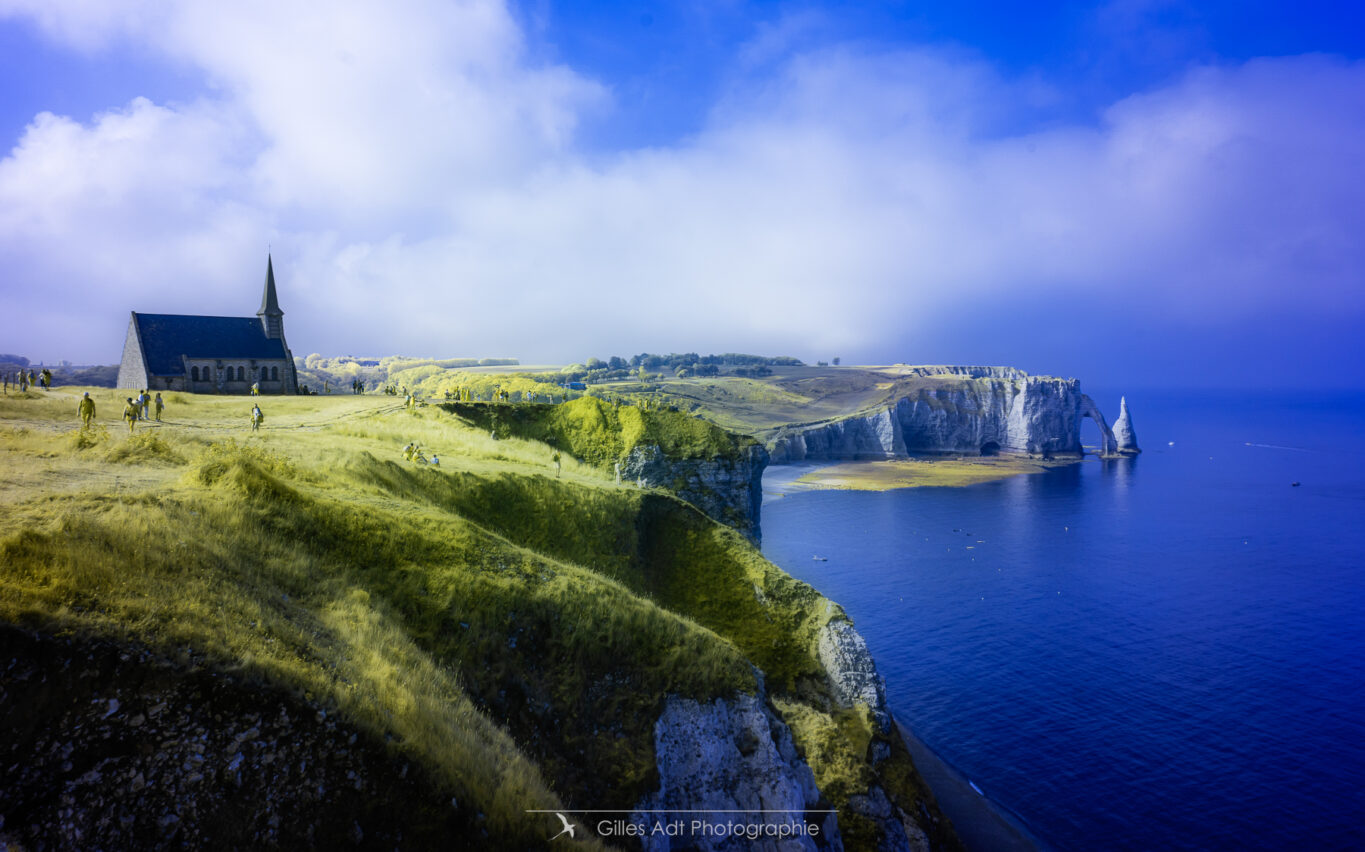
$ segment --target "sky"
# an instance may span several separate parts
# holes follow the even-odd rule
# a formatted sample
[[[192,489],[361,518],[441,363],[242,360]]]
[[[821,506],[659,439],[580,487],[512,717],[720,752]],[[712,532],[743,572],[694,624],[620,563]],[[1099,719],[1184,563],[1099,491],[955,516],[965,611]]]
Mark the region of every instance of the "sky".
[[[1106,387],[1365,388],[1365,12],[1346,2],[1011,2],[755,3],[727,0],[623,4],[422,0],[303,2],[0,0],[0,350],[48,362],[117,363],[131,312],[254,315],[270,252],[293,354],[517,357],[524,363],[563,363],[643,352],[745,352],[854,363],[1004,364]]]

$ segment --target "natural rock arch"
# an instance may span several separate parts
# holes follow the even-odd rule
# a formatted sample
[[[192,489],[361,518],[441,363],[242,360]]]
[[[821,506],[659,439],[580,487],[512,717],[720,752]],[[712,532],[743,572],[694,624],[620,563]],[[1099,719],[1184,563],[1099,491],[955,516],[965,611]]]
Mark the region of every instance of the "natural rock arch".
[[[1101,433],[1102,442],[1100,456],[1111,456],[1117,454],[1117,443],[1113,433],[1104,417],[1092,399],[1087,394],[1082,394],[1080,400],[1080,417],[1090,417],[1098,426]]]

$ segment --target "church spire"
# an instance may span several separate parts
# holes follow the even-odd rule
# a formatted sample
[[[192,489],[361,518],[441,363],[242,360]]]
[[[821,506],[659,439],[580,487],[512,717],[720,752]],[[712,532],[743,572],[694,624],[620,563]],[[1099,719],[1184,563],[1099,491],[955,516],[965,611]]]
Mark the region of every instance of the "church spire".
[[[261,321],[267,338],[278,339],[283,339],[282,320],[284,312],[279,308],[273,271],[273,260],[268,252],[266,279],[261,307],[257,314]]]
[[[261,308],[258,312],[258,316],[264,317],[268,315],[283,315],[283,311],[279,308],[273,271],[273,262],[269,253],[268,255],[266,280]]]

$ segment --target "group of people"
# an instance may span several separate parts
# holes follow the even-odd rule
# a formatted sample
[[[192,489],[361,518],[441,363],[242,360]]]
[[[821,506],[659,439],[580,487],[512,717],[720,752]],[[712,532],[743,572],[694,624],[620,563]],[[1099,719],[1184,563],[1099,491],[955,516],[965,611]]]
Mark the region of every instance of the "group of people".
[[[147,390],[143,390],[135,397],[127,397],[122,419],[126,422],[130,433],[134,431],[137,421],[149,420],[149,408],[154,412],[155,421],[161,422],[164,402],[159,391],[153,398]],[[87,390],[79,401],[78,412],[83,428],[90,428],[96,415],[96,403]],[[253,404],[250,417],[252,431],[258,431],[265,417],[258,404]]]
[[[41,387],[45,390],[50,390],[52,385],[52,374],[50,369],[44,367],[39,373],[30,368],[16,371],[4,371],[3,376],[3,390],[6,395],[12,384],[21,392],[27,391],[29,387]]]
[[[137,421],[149,419],[149,408],[154,408],[155,422],[161,422],[164,402],[159,392],[152,398],[147,390],[142,390],[137,397],[127,397],[122,419],[128,424],[129,433],[133,432]],[[95,404],[89,393],[85,392],[79,405],[79,413],[84,428],[89,428],[95,415]],[[264,417],[259,405],[253,404],[250,420],[253,431],[258,431]]]
[[[147,389],[143,389],[136,397],[126,398],[126,404],[123,414],[123,418],[127,424],[130,432],[134,430],[135,424],[140,420],[145,421],[151,419],[150,409],[154,408],[154,415],[157,422],[161,421],[164,408],[164,402],[159,391],[153,398]],[[81,414],[83,422],[87,424],[85,414],[85,403],[89,401],[90,417],[94,417],[94,404],[87,391],[81,403]]]
[[[439,467],[440,463],[438,455],[434,452],[429,461],[419,446],[414,442],[410,442],[403,448],[403,455],[406,460],[419,464],[431,464],[432,466]]]
[[[481,392],[477,392],[465,387],[456,387],[456,388],[443,390],[444,400],[467,402],[474,401]],[[491,392],[490,400],[500,402],[511,402],[511,392],[498,386]],[[537,396],[528,392],[523,392],[522,401],[534,401]]]

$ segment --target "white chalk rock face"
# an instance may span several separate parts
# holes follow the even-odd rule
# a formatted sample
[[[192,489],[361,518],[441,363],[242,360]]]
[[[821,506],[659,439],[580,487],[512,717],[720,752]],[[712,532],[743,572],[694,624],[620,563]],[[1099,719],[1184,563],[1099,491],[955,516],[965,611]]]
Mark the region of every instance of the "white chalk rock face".
[[[1094,402],[1081,391],[1078,380],[1029,376],[1019,371],[991,368],[951,368],[961,372],[940,374],[958,380],[909,390],[879,411],[816,424],[799,424],[784,428],[771,438],[771,463],[785,464],[809,460],[876,460],[922,454],[991,455],[997,453],[1074,456],[1081,454],[1080,429],[1082,418],[1092,417],[1102,433],[1101,455],[1115,454],[1114,436]]]
[[[775,464],[811,460],[895,458],[917,453],[990,454],[1001,451],[1040,454],[1080,453],[1079,432],[1083,395],[1076,380],[1021,377],[981,377],[938,388],[920,388],[896,400],[881,412],[810,426],[789,428],[774,438],[771,450]]]
[[[640,445],[631,451],[621,468],[621,475],[628,482],[642,481],[646,486],[667,488],[712,518],[737,530],[757,544],[761,537],[760,517],[762,498],[762,474],[769,461],[769,453],[761,446],[753,445],[738,459],[671,459],[656,445]]]
[[[717,699],[709,703],[671,696],[655,728],[656,762],[661,788],[638,803],[630,821],[647,826],[679,818],[762,826],[785,819],[775,811],[788,811],[792,821],[804,822],[806,810],[819,807],[821,797],[810,768],[800,756],[787,726],[769,710],[761,697],[741,695],[732,700]],[[820,816],[823,820],[818,835],[746,837],[743,833],[712,835],[685,832],[679,837],[648,833],[643,839],[643,848],[652,852],[680,848],[719,852],[723,850],[765,850],[785,852],[843,849],[834,814]],[[656,813],[685,810],[692,813]]]
[[[1115,438],[1118,454],[1133,455],[1140,451],[1125,398],[1121,398],[1121,410],[1112,430]]]
[[[843,707],[852,707],[859,704],[867,706],[883,733],[889,730],[891,719],[887,707],[884,682],[878,671],[864,639],[848,621],[836,620],[826,625],[819,634],[818,651],[821,662],[827,674],[833,694]]]

